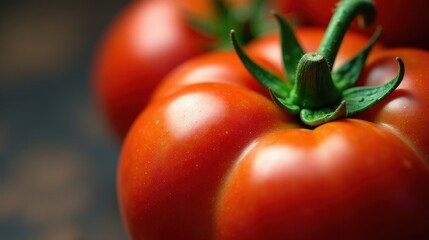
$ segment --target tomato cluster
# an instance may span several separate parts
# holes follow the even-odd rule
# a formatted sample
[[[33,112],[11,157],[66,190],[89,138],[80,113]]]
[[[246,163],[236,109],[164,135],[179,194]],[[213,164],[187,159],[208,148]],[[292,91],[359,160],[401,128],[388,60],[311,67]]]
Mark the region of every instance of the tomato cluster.
[[[183,17],[181,9],[194,16],[214,18],[213,8],[219,10],[229,5],[222,1],[214,0],[215,8],[206,1],[191,1],[147,0],[133,3],[110,33],[100,52],[95,73],[98,93],[120,135],[127,133],[123,143],[118,169],[118,197],[123,220],[132,239],[429,239],[429,233],[429,130],[426,126],[429,106],[429,52],[416,46],[425,47],[418,42],[426,33],[418,21],[413,23],[418,31],[397,36],[389,26],[400,25],[401,20],[387,17],[395,13],[397,5],[388,13],[384,0],[354,0],[342,0],[327,28],[310,25],[292,27],[278,14],[274,15],[280,30],[255,36],[243,47],[235,32],[230,33],[233,49],[207,50],[217,40],[198,33],[189,22],[202,19]],[[325,20],[314,20],[333,10],[329,7],[316,5],[322,1],[272,1],[273,6],[286,16],[297,16],[308,22],[318,21],[323,25]],[[165,28],[171,27],[177,35],[169,39],[162,37],[153,42],[149,41],[161,27],[150,13],[138,14],[143,9],[160,5],[171,11],[158,18]],[[370,38],[367,33],[346,31],[355,17],[360,15],[363,25],[382,24],[385,32],[377,30]],[[150,26],[130,24],[130,19],[144,18]],[[232,1],[229,6],[240,5],[243,1]],[[376,19],[376,5],[380,18]],[[145,42],[149,48],[141,48]]]

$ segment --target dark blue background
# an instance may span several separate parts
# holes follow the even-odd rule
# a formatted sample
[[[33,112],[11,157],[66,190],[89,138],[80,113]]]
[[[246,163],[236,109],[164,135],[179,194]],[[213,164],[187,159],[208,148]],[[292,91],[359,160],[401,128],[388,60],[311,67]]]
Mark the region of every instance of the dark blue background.
[[[113,136],[93,100],[89,76],[91,63],[97,43],[108,24],[119,12],[127,1],[123,0],[105,1],[74,0],[56,1],[30,0],[22,1],[0,1],[0,239],[10,240],[21,239],[124,239],[126,235],[120,220],[116,199],[115,184],[115,173],[120,145]]]

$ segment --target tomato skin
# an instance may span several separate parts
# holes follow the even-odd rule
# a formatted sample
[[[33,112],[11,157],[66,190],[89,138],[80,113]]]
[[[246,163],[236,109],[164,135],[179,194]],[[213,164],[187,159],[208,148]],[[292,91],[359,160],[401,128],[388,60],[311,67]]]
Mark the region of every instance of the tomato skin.
[[[423,20],[427,17],[427,9],[429,9],[429,1],[425,0],[413,0],[412,2],[405,0],[374,0],[377,10],[377,16],[376,21],[373,25],[374,27],[369,30],[363,30],[364,33],[370,35],[373,33],[375,26],[381,26],[383,30],[381,37],[381,41],[386,45],[391,47],[396,46],[410,46],[429,49],[429,33],[427,30],[427,21]],[[296,14],[301,17],[303,21],[313,25],[323,26],[327,26],[332,15],[334,9],[339,0],[300,0],[295,7]],[[354,26],[356,30],[359,27]]]
[[[424,163],[425,158],[414,150],[428,145],[417,145],[411,136],[392,131],[386,126],[361,120],[341,120],[326,124],[313,130],[304,128],[294,116],[290,116],[275,105],[264,91],[260,91],[234,56],[227,52],[209,54],[192,59],[170,73],[155,93],[152,100],[133,125],[123,145],[118,172],[118,196],[122,216],[132,239],[230,239],[236,236],[263,239],[268,237],[284,239],[282,234],[304,238],[308,234],[320,234],[328,239],[336,238],[334,227],[340,239],[353,239],[352,233],[361,239],[380,239],[381,234],[401,235],[396,231],[386,233],[387,229],[400,229],[399,224],[404,226],[402,234],[408,234],[413,239],[426,239],[429,227],[425,217],[429,214],[429,205],[425,204],[429,196],[429,169]],[[277,73],[282,74],[278,37],[273,34],[249,44],[246,50],[253,59]],[[259,154],[268,162],[283,161],[277,166],[280,172],[286,169],[283,164],[304,159],[301,167],[312,167],[313,171],[298,171],[293,174],[271,174],[257,185],[248,167],[254,166]],[[327,205],[314,213],[311,219],[301,215],[300,222],[281,217],[296,204],[303,212],[319,199],[327,201]],[[339,50],[338,62],[351,58],[356,51],[364,46],[367,39],[348,34],[349,43]],[[381,59],[387,50],[377,47],[370,59],[368,73],[378,70],[377,59]],[[303,37],[300,42],[308,49],[318,45],[316,29],[307,33],[314,38]],[[282,147],[280,152],[271,154],[265,153],[274,138]],[[303,182],[303,191],[282,191],[280,187]],[[285,149],[296,153],[296,159],[285,159]],[[287,232],[286,223],[292,224],[300,232]],[[390,73],[383,74],[384,68],[380,64],[381,78],[390,80]],[[419,128],[420,136],[429,135],[427,129]],[[409,54],[421,63],[420,54]],[[291,205],[285,203],[286,196],[291,198]],[[316,164],[327,163],[325,170]],[[406,74],[412,74],[414,70],[406,68]],[[361,81],[365,83],[366,74]],[[273,224],[265,224],[272,220]]]
[[[212,52],[195,58],[181,65],[168,74],[164,80],[160,83],[158,87],[154,92],[151,101],[155,101],[173,93],[184,87],[201,82],[210,82],[225,83],[247,87],[261,93],[266,93],[266,90],[258,83],[254,79],[245,68],[235,53],[231,51],[221,51],[219,52]],[[234,81],[229,80],[234,78]]]
[[[93,70],[94,87],[98,101],[118,135],[123,137],[131,124],[142,109],[147,104],[149,97],[161,78],[174,67],[183,61],[206,51],[209,40],[193,31],[173,3],[167,0],[132,1],[110,26],[102,41],[95,60]],[[155,24],[154,18],[158,19]]]
[[[153,104],[138,118],[126,140],[122,154],[118,180],[120,205],[128,229],[133,239],[209,239],[213,230],[212,217],[217,191],[225,173],[245,147],[257,136],[265,132],[282,127],[290,120],[266,98],[247,89],[226,84],[206,83],[208,84],[197,84],[181,90],[168,97]]]
[[[360,84],[371,86],[382,84],[394,78],[398,70],[398,64],[394,59],[399,56],[403,59],[405,66],[405,74],[401,84],[392,94],[368,111],[364,112],[359,117],[366,120],[387,126],[402,136],[407,136],[404,140],[409,142],[422,156],[429,165],[429,135],[426,129],[427,123],[427,116],[429,116],[429,52],[424,50],[409,48],[396,48],[373,54],[363,75]]]
[[[423,239],[428,236],[429,222],[424,220],[429,212],[429,205],[427,205],[429,180],[427,167],[404,142],[382,127],[365,121],[357,120],[343,120],[322,125],[313,131],[304,129],[292,129],[273,133],[261,138],[243,155],[235,166],[224,185],[218,205],[217,220],[218,239],[406,239],[411,236],[415,239]],[[401,228],[400,233],[391,229],[395,227]]]

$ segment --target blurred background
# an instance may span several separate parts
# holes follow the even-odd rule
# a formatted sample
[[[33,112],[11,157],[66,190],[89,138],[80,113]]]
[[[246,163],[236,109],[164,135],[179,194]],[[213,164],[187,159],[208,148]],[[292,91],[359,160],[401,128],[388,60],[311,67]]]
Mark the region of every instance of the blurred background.
[[[65,240],[72,239],[124,239],[126,235],[120,220],[116,202],[115,179],[117,160],[120,146],[106,125],[91,95],[91,86],[89,80],[89,70],[97,43],[108,24],[128,1],[122,0],[101,1],[89,0],[65,0],[55,1],[33,0],[2,0],[0,4],[0,239],[10,240],[21,239]]]

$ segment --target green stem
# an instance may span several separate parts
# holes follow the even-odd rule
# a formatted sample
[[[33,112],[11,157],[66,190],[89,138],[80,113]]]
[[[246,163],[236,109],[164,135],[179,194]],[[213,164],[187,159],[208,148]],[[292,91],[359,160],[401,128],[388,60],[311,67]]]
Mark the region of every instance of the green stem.
[[[296,83],[291,93],[292,102],[304,108],[314,109],[322,107],[334,105],[340,100],[341,94],[334,84],[331,75],[326,59],[320,53],[306,53],[301,59],[298,64],[297,69]]]
[[[366,27],[373,23],[376,17],[376,10],[372,0],[344,0],[340,1],[335,13],[328,26],[325,34],[321,44],[318,51],[321,54],[325,57],[331,69],[331,71],[339,48],[347,30],[352,22],[356,16],[361,16],[360,25]]]

